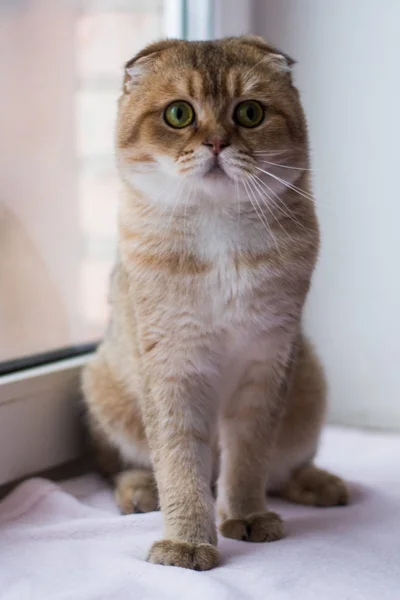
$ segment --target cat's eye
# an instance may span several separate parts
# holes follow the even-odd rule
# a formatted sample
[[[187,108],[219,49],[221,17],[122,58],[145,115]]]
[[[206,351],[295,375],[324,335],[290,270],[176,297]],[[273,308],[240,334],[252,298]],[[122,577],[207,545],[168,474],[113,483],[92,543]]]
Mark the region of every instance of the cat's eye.
[[[169,105],[166,109],[164,113],[164,118],[167,124],[172,127],[178,129],[186,127],[193,123],[195,116],[194,111],[192,107],[188,102],[184,101],[175,101]]]
[[[261,124],[264,118],[265,112],[263,107],[258,101],[252,100],[248,100],[239,103],[236,107],[234,113],[234,120],[237,124],[247,128],[252,128],[256,127]]]

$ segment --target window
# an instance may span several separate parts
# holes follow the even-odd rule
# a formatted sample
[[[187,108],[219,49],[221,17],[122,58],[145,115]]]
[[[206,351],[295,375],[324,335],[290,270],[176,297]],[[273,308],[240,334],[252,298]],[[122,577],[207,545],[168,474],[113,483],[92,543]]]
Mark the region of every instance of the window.
[[[120,91],[123,64],[148,42],[169,34],[179,35],[181,3],[161,0],[83,0],[79,2],[55,2],[51,0],[11,0],[0,5],[0,83],[2,94],[0,153],[0,363],[63,348],[95,342],[101,336],[106,318],[108,274],[114,257],[116,209],[118,186],[113,156],[113,133],[117,98]]]

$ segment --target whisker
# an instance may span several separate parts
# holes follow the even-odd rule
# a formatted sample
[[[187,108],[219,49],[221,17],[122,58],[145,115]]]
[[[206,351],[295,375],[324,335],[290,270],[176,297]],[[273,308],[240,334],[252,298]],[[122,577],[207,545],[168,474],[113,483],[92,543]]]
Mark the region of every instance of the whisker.
[[[293,153],[293,151],[297,151],[298,150],[302,151],[303,150],[300,146],[300,148],[294,147],[296,148],[291,148],[285,147],[287,148],[281,148],[266,150],[255,150],[254,149],[253,154],[264,155],[269,155],[286,153]],[[308,152],[309,155],[313,155],[314,153],[313,149],[309,149]]]
[[[276,166],[280,168],[289,169],[299,171],[319,171],[322,169],[317,169],[307,168],[297,167],[279,164],[279,163],[270,162],[265,160],[260,161],[264,163],[271,165]]]
[[[279,219],[277,219],[277,222],[284,234],[296,248],[302,248],[301,244],[297,241],[294,238],[283,225]],[[265,191],[261,189],[263,188],[259,188],[260,192],[260,195],[261,200],[267,205],[267,203],[265,197],[261,195]],[[274,202],[271,197],[267,194],[269,199],[278,210],[280,209],[278,208]],[[305,227],[303,227],[300,222],[295,221],[305,230],[303,231],[307,231]],[[289,215],[287,216],[293,220],[293,218]],[[254,183],[256,183],[255,180]]]
[[[260,185],[255,178],[258,176],[251,175],[250,178],[252,179],[253,183],[256,187],[256,189],[258,192],[260,199],[265,205],[268,210],[269,206],[267,202],[264,194],[266,194],[266,195],[271,202],[273,207],[279,208],[273,200],[266,191],[262,189]],[[277,218],[277,222],[286,235],[287,234],[286,230],[283,227],[279,220]]]
[[[274,179],[278,181],[290,189],[296,192],[301,196],[315,203],[315,199],[309,194],[305,192],[300,188],[299,188],[293,184],[291,184],[285,180],[279,177],[278,176],[256,166],[255,168],[260,171],[266,174]]]
[[[264,183],[260,178],[256,179],[257,175],[252,175],[254,185],[256,185],[259,191],[260,196],[265,204],[268,208],[272,208],[282,213],[289,219],[295,223],[301,225],[287,210],[283,202],[279,198],[279,203],[275,201],[265,189],[261,186],[260,182]],[[280,219],[276,219],[280,226],[281,224],[279,220]]]
[[[187,250],[186,249],[186,231],[187,211],[187,207],[189,198],[189,194],[186,195],[186,196],[184,208],[184,223],[183,240],[183,244],[184,246],[183,251]],[[190,193],[192,192],[194,187],[194,183],[192,182]]]
[[[281,178],[267,171],[256,166],[255,168],[260,171],[266,174],[275,179],[293,191],[297,193],[312,202],[315,206],[328,208],[333,211],[334,207],[327,203],[322,202],[319,200],[317,201],[312,195],[308,194],[303,190]]]
[[[235,177],[234,181],[235,187],[235,192],[237,203],[237,223],[238,233],[240,230],[240,213],[241,207],[240,203],[239,186],[238,181]]]
[[[279,255],[283,258],[280,250],[279,245],[270,225],[269,225],[268,221],[263,214],[262,208],[261,207],[259,203],[253,190],[253,184],[252,179],[248,180],[249,188],[260,212],[261,217],[259,217],[261,221],[265,226],[267,231],[271,237],[275,245],[277,251]],[[256,211],[256,209],[253,203],[252,204]]]
[[[269,234],[269,228],[267,224],[264,221],[262,217],[259,213],[251,198],[249,193],[249,189],[244,178],[241,178],[241,182],[243,185],[245,189],[247,196],[251,203],[254,210],[255,210],[257,217],[264,226],[266,229]]]
[[[271,155],[278,154],[287,153],[290,151],[287,149],[277,149],[275,150],[265,151],[257,150],[253,151],[253,154],[262,155]]]
[[[257,175],[252,175],[257,181],[260,188],[266,195],[273,205],[274,206],[288,218],[294,222],[294,223],[300,227],[307,233],[307,229],[301,222],[296,219],[294,215],[290,213],[289,209],[285,205],[281,198],[277,195],[275,191],[271,188]],[[269,192],[275,196],[277,200],[276,203],[274,200],[266,190],[263,190],[261,186],[263,186],[267,188]]]

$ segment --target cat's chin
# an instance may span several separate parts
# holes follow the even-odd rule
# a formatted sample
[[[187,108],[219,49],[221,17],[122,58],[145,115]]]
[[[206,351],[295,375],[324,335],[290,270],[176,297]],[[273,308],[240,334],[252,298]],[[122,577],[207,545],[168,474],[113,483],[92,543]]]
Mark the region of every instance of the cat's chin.
[[[230,179],[228,174],[226,172],[220,165],[216,164],[208,171],[202,176],[203,179],[210,180],[216,180],[221,181],[225,180]]]

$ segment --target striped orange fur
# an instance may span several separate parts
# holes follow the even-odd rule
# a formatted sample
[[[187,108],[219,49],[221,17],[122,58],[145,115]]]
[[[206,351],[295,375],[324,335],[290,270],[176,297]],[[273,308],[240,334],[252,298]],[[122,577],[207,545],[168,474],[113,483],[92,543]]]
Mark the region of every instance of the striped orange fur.
[[[212,489],[216,486],[220,533],[229,537],[261,542],[277,540],[284,534],[280,517],[266,508],[266,490],[297,502],[330,505],[347,503],[347,491],[343,481],[313,466],[325,405],[325,380],[317,358],[301,331],[301,316],[319,249],[319,233],[310,183],[307,128],[298,93],[292,82],[292,60],[257,37],[252,36],[207,42],[162,41],[147,47],[126,65],[123,92],[119,101],[116,155],[123,188],[120,204],[118,258],[111,282],[111,318],[105,338],[84,373],[83,386],[89,424],[99,465],[115,482],[117,500],[123,512],[147,511],[159,504],[164,518],[164,539],[152,545],[149,561],[202,570],[214,567],[219,561]],[[176,102],[172,118],[189,116],[187,125],[171,126],[165,109]]]

